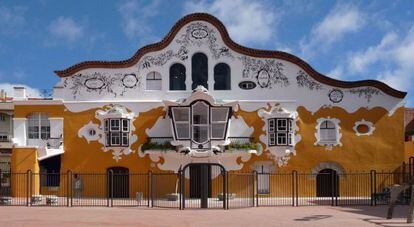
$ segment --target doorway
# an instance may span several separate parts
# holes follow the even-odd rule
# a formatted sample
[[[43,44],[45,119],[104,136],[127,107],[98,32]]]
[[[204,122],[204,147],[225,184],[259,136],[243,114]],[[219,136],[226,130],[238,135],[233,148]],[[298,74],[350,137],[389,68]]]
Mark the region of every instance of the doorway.
[[[339,176],[335,170],[331,169],[323,169],[317,174],[316,179],[316,196],[319,197],[338,197],[339,195]]]
[[[113,198],[128,198],[129,196],[129,170],[128,168],[120,167],[112,167],[108,169],[108,172],[112,170],[113,174],[112,178],[110,174],[109,173],[108,185],[108,189],[109,195],[113,195]]]

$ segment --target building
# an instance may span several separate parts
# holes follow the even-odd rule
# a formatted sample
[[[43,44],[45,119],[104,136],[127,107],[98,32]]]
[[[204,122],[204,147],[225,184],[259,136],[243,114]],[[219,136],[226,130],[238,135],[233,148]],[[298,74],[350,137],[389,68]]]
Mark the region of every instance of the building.
[[[0,92],[0,170],[6,172],[6,171],[10,172],[10,166],[11,156],[13,145],[12,141],[13,133],[12,119],[13,117],[13,106],[12,99],[8,97],[6,93],[2,89]]]
[[[219,164],[228,171],[271,173],[293,171],[318,173],[329,172],[344,174],[350,170],[396,170],[405,159],[404,146],[404,102],[405,92],[398,91],[379,81],[369,80],[353,82],[340,81],[323,75],[299,58],[285,52],[253,49],[239,45],[230,38],[223,24],[213,16],[206,14],[191,14],[178,21],[162,41],[142,47],[129,59],[122,61],[89,61],[80,63],[63,70],[54,71],[61,80],[54,88],[53,99],[27,100],[23,88],[16,88],[16,96],[14,100],[14,145],[12,159],[12,171],[25,172],[30,169],[34,172],[53,173],[72,171],[76,173],[104,173],[111,169],[118,173],[161,172],[176,172],[192,163],[188,181],[209,172],[209,164]],[[261,190],[266,193],[266,179],[262,177]],[[43,185],[49,187],[59,186],[59,181]],[[189,187],[199,187],[191,182]]]

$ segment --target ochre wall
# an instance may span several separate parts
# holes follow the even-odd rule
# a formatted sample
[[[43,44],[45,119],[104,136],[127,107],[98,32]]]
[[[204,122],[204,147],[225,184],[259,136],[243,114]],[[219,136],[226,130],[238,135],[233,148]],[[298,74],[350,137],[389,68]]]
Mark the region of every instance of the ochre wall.
[[[28,174],[27,175],[29,169],[32,173],[31,178],[32,184],[32,194],[39,194],[39,187],[40,183],[38,174],[39,170],[39,164],[37,158],[37,148],[14,148],[12,152],[11,164],[12,174],[11,187],[12,185],[12,196],[19,197],[26,197],[27,192]]]
[[[392,116],[388,116],[388,112],[382,108],[374,108],[369,110],[362,108],[353,113],[347,113],[344,109],[336,107],[321,109],[313,114],[302,107],[297,108],[299,119],[297,123],[302,140],[296,145],[296,156],[292,156],[287,165],[276,169],[276,173],[291,173],[294,169],[301,173],[308,173],[322,162],[332,162],[337,163],[347,171],[364,171],[368,173],[371,169],[391,171],[396,170],[408,156],[407,149],[410,145],[404,144],[403,108],[399,108]],[[138,139],[132,146],[133,154],[125,155],[116,163],[111,152],[103,152],[101,144],[95,141],[89,143],[83,138],[78,137],[78,130],[91,121],[97,124],[101,123],[95,118],[96,108],[76,113],[66,110],[61,104],[52,106],[16,106],[16,117],[25,117],[33,111],[48,113],[50,117],[64,117],[64,146],[65,152],[62,156],[61,172],[66,173],[69,169],[76,173],[99,173],[103,175],[82,175],[84,185],[83,196],[94,196],[105,197],[107,193],[107,183],[106,170],[111,167],[127,167],[131,173],[147,173],[148,171],[161,172],[155,165],[151,165],[151,161],[148,156],[138,157],[137,151],[139,146],[146,141],[147,136],[145,130],[154,126],[158,118],[166,115],[162,107],[156,108],[146,112],[142,112],[133,122]],[[339,118],[342,136],[341,141],[343,146],[335,146],[330,151],[321,146],[315,146],[316,120],[323,117]],[[253,136],[257,142],[263,133],[264,122],[258,117],[257,111],[249,112],[240,110],[235,113],[235,117],[241,117],[245,120],[247,125],[254,128]],[[375,131],[371,136],[356,136],[353,127],[355,122],[363,119],[374,123]],[[303,186],[299,191],[299,195],[315,195],[315,179],[304,175],[300,177]],[[288,175],[285,179],[271,181],[277,183],[271,186],[272,195],[281,195],[291,190]],[[163,194],[175,192],[175,180],[167,176],[164,180],[159,181],[158,193]],[[135,196],[135,192],[143,192],[146,198],[146,186],[142,186],[146,180],[130,177],[130,197]],[[339,188],[342,195],[353,194],[358,189],[354,184],[355,180],[344,179]],[[257,161],[271,161],[266,153],[260,156],[252,155],[251,159],[242,166],[241,172],[252,172],[251,166]],[[242,192],[236,187],[229,189],[230,191],[240,195],[248,193],[245,188]],[[66,183],[67,178],[61,177],[61,193]],[[369,175],[362,175],[359,180],[364,182],[368,180]],[[27,168],[23,164],[17,164],[19,172]],[[219,185],[213,194],[221,193]],[[380,179],[376,184],[384,186]],[[234,177],[228,181],[238,181]],[[266,144],[262,144],[265,151],[266,151]],[[33,171],[39,171],[33,166]],[[285,180],[289,183],[282,184]]]
[[[298,134],[301,134],[301,140],[296,146],[296,155],[291,157],[287,165],[278,169],[277,172],[290,172],[294,170],[301,172],[309,172],[322,162],[332,162],[337,163],[346,170],[362,171],[377,170],[393,170],[399,167],[404,160],[404,131],[403,118],[404,110],[400,107],[390,118],[386,109],[380,108],[374,108],[370,110],[362,108],[354,113],[347,113],[344,109],[336,107],[321,109],[313,114],[302,107],[298,107],[299,119],[297,123],[299,129]],[[339,124],[342,135],[341,142],[343,146],[334,146],[331,150],[327,150],[322,146],[318,146],[314,145],[316,139],[315,135],[316,131],[317,119],[327,117],[336,118],[340,120]],[[256,111],[252,112],[238,111],[235,115],[243,117],[248,126],[254,127],[254,136],[258,141],[258,135],[264,133],[262,129],[264,124],[257,116]],[[357,136],[353,128],[355,122],[363,119],[374,124],[375,130],[371,136]],[[268,159],[266,155],[259,156],[261,157],[253,156],[241,171],[251,171],[250,164],[256,161],[260,161]],[[266,144],[261,145],[266,149]]]

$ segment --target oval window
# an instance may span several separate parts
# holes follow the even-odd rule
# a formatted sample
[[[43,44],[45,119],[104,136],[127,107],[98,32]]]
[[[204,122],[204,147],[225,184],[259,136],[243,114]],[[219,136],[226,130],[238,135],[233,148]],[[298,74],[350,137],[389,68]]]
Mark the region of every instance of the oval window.
[[[91,136],[95,136],[96,135],[96,131],[94,129],[90,129],[89,132],[90,137]]]
[[[370,131],[370,127],[368,125],[364,124],[359,124],[361,125],[358,125],[356,129],[358,133],[362,134],[366,134]]]
[[[371,135],[375,129],[375,128],[372,122],[367,121],[363,119],[360,121],[355,122],[353,129],[355,132],[357,136],[364,136]]]
[[[250,90],[255,88],[256,87],[256,83],[255,83],[251,81],[243,81],[239,83],[239,87],[244,90]]]

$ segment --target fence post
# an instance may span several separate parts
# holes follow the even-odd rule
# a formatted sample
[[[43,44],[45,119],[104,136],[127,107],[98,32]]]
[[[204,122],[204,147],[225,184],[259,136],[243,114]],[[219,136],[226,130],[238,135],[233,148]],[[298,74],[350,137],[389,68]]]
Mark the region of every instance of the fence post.
[[[113,207],[113,196],[114,192],[113,188],[114,190],[113,184],[114,186],[114,181],[113,174],[114,176],[113,170],[110,170],[111,184],[110,183],[111,191],[110,189],[111,193],[110,194],[111,198],[111,202],[110,206]]]
[[[154,207],[154,195],[155,185],[155,181],[154,179],[155,175],[151,173],[151,207]]]
[[[259,207],[259,194],[258,189],[259,189],[258,185],[259,187],[258,182],[258,172],[256,171],[254,171],[254,180],[255,182],[254,197],[256,201],[256,206]],[[270,185],[271,185],[270,181],[269,184]]]
[[[26,174],[27,176],[27,180],[26,184],[27,186],[26,190],[27,188],[26,199],[26,205],[29,206],[31,205],[31,200],[30,200],[32,192],[32,187],[31,183],[32,179],[31,180],[32,176],[32,171],[29,169]]]
[[[335,190],[335,182],[336,184],[334,177],[333,171],[331,171],[330,174],[332,184],[331,185],[331,206],[334,206],[334,202]]]
[[[252,207],[255,207],[255,174],[256,176],[255,172],[257,171],[253,171],[253,173],[251,175],[251,179],[252,183],[251,181],[252,189]]]
[[[229,185],[228,172],[229,171],[225,170],[225,192],[223,194],[223,200],[225,203],[225,204],[227,211],[229,208],[229,195],[228,197],[229,191]]]
[[[71,199],[70,201],[71,196],[70,196],[72,192],[72,183],[71,185],[72,179],[72,174],[71,170],[68,170],[66,174],[67,180],[67,191],[66,195],[67,201],[67,206],[70,207],[71,205],[71,201],[70,203]]]
[[[297,188],[298,190],[298,179],[297,172],[298,171],[294,170],[292,172],[292,206],[298,205]],[[296,199],[296,204],[295,201],[295,197]]]
[[[111,176],[111,174],[110,174],[112,170],[108,170],[107,173],[107,207],[110,207],[110,200],[112,191],[111,184],[112,184],[111,179],[112,181]]]
[[[182,179],[182,172],[181,167],[178,171],[177,175],[179,182],[179,192],[178,190],[179,195],[178,199],[179,203],[179,210],[183,210],[183,207],[181,202],[183,198],[182,193],[183,182]]]
[[[185,172],[187,168],[184,168],[184,171],[180,170],[181,172],[181,179],[180,183],[181,193],[182,194],[180,202],[181,208],[182,210],[185,209]]]
[[[150,188],[150,184],[151,180],[152,172],[151,170],[148,171],[147,180],[147,203],[148,201],[147,205],[148,207],[152,207],[150,205],[150,200],[151,196],[150,195],[151,193]]]
[[[2,196],[1,191],[2,193],[2,170],[0,167],[0,196]]]
[[[370,172],[371,192],[371,206],[376,206],[376,172],[375,170],[371,170]]]

